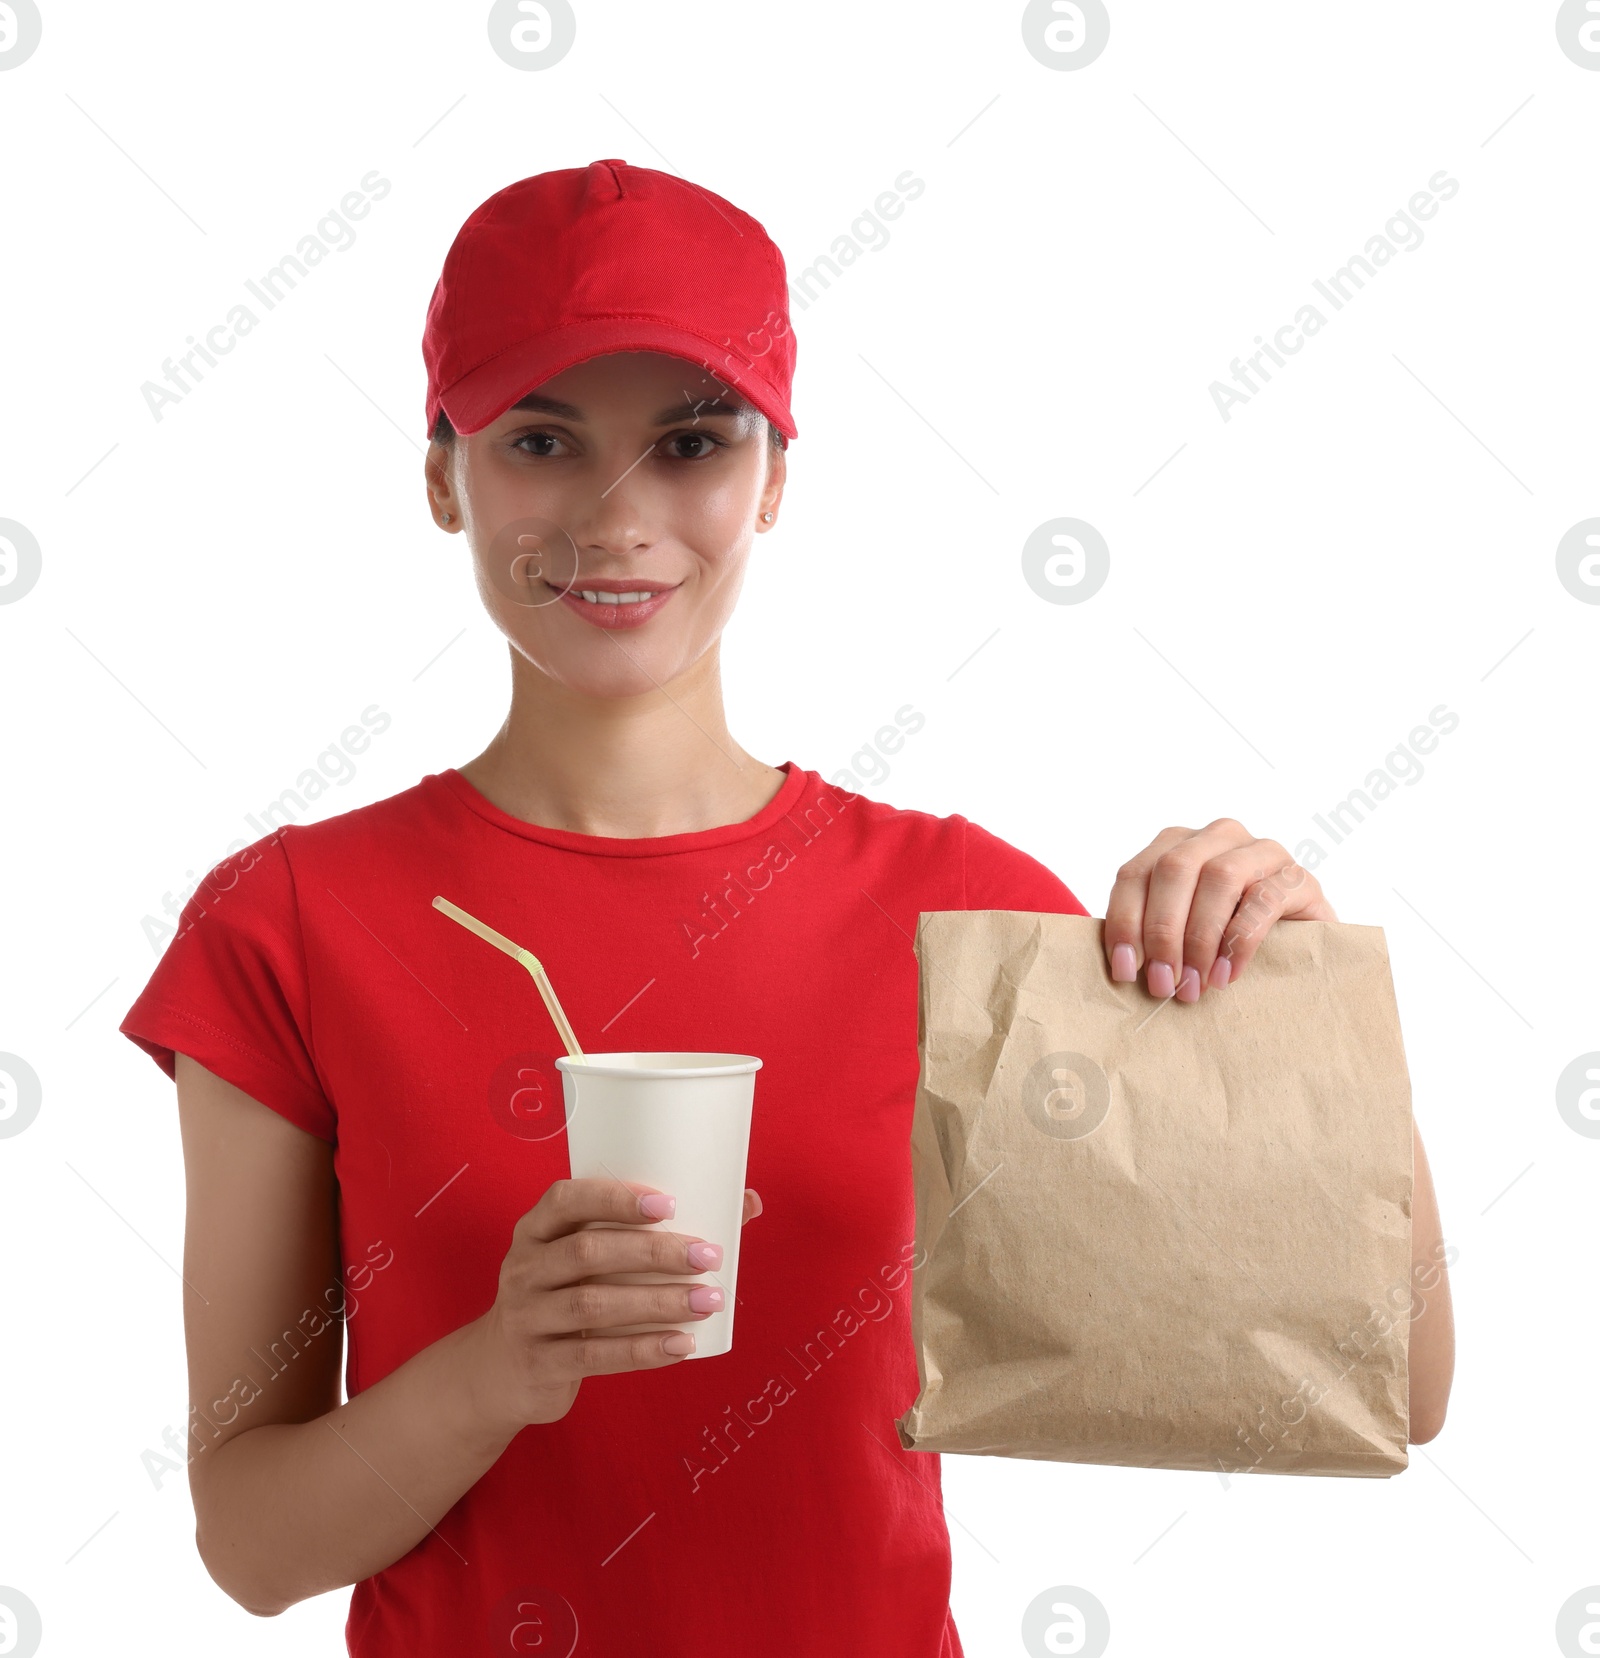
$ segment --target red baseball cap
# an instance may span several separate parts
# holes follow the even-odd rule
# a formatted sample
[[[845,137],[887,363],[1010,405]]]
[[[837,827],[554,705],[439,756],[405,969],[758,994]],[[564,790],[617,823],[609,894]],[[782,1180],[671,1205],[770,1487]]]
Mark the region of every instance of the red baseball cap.
[[[789,406],[796,351],[789,320],[786,269],[780,251],[755,219],[708,190],[662,172],[609,159],[525,178],[493,194],[468,217],[452,242],[429,306],[422,346],[428,377],[426,418],[430,434],[442,408],[456,432],[470,434],[486,427],[536,386],[577,363],[615,351],[656,351],[693,362],[752,404],[790,440],[798,435]]]

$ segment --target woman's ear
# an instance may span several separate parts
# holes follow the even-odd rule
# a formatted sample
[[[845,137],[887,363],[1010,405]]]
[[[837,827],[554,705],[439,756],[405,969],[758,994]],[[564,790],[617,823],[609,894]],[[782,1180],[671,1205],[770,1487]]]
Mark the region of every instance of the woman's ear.
[[[774,527],[786,479],[786,450],[770,444],[767,449],[767,478],[758,504],[757,515],[757,530],[763,532]]]
[[[456,500],[451,479],[450,452],[447,446],[431,441],[424,460],[425,482],[430,514],[440,526],[452,532],[461,527],[461,515]]]

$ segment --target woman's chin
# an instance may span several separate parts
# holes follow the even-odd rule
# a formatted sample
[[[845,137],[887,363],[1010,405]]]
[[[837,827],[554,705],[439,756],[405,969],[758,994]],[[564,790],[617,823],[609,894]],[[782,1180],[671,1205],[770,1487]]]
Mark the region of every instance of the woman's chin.
[[[690,659],[678,650],[666,651],[639,638],[618,638],[608,635],[600,637],[595,645],[560,651],[527,651],[528,659],[544,674],[574,696],[600,700],[620,700],[656,692],[679,677],[690,665]]]

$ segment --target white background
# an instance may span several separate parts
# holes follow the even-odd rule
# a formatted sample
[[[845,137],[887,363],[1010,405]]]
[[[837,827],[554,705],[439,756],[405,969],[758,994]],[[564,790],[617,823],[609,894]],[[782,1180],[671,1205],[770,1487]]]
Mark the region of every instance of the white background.
[[[424,506],[421,324],[445,248],[474,205],[516,177],[611,156],[683,173],[755,214],[799,271],[909,168],[927,185],[890,232],[802,312],[788,496],[723,645],[733,734],[759,757],[837,772],[908,702],[927,718],[870,794],[898,805],[965,814],[1044,860],[1099,914],[1118,864],[1165,826],[1236,815],[1256,833],[1329,852],[1317,872],[1343,920],[1382,925],[1392,958],[1416,1102],[1451,1244],[1460,1355],[1447,1428],[1396,1480],[1244,1478],[946,1457],[956,1619],[972,1658],[1020,1652],[1023,1607],[1052,1585],[1083,1585],[1110,1610],[1113,1654],[1554,1654],[1560,1605],[1596,1581],[1593,1274],[1599,1146],[1557,1115],[1554,1083],[1574,1057],[1598,1048],[1592,665],[1600,613],[1557,582],[1556,543],[1599,509],[1594,169],[1600,82],[1558,49],[1554,4],[1113,5],[1110,46],[1093,65],[1058,73],[1024,49],[1020,5],[579,4],[577,44],[559,66],[522,73],[490,51],[483,4],[255,8],[46,3],[40,50],[0,79],[0,512],[39,538],[41,579],[0,614],[5,879],[0,1042],[43,1079],[38,1120],[0,1145],[4,1445],[0,1575],[42,1609],[46,1652],[341,1652],[345,1592],[255,1621],[205,1576],[183,1477],[153,1485],[140,1460],[186,1412],[179,1292],[184,1187],[172,1087],[115,1029],[156,959],[144,927],[372,703],[394,721],[318,815],[381,798],[479,752],[507,701],[505,650],[477,605],[463,541],[437,532]],[[158,423],[140,392],[374,168],[393,188],[333,254]],[[1444,168],[1460,190],[1301,353],[1224,422],[1209,391]],[[1086,603],[1048,604],[1021,577],[1026,536],[1061,515],[1090,521],[1110,545],[1110,578]],[[1340,845],[1314,825],[1442,703],[1460,726]]]

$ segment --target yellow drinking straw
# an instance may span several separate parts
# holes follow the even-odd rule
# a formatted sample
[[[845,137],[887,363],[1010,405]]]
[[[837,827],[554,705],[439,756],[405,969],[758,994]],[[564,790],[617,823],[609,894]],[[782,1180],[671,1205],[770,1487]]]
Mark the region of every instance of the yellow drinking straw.
[[[570,1057],[580,1062],[584,1061],[584,1055],[557,998],[543,965],[531,952],[518,945],[441,896],[434,896],[433,906],[469,930],[516,960],[530,973]]]

